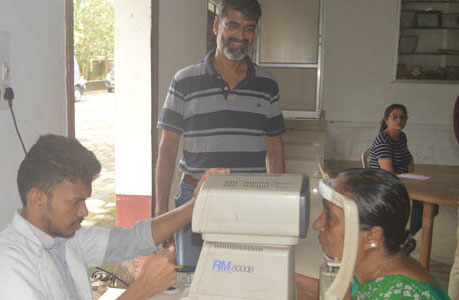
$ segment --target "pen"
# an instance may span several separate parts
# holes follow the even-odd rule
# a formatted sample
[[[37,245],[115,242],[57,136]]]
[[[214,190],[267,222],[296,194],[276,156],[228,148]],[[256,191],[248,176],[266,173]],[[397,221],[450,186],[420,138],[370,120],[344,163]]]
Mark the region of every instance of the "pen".
[[[185,267],[180,265],[175,265],[175,269],[177,270],[182,269]]]

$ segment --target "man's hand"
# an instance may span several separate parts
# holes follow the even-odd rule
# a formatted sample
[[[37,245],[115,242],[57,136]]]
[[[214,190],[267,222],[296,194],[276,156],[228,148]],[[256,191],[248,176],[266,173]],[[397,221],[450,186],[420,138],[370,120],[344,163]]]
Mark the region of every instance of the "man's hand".
[[[176,282],[176,276],[175,263],[174,263],[176,256],[175,248],[172,246],[167,249],[163,249],[156,254],[150,255],[144,264],[138,279],[141,280],[150,287],[151,291],[151,296],[157,293],[165,290],[171,286]]]
[[[191,221],[194,205],[195,198],[199,191],[202,184],[208,176],[215,174],[227,174],[231,171],[228,169],[212,169],[207,171],[206,171],[198,183],[195,192],[193,199],[178,207],[172,210],[167,213],[153,219],[151,225],[151,231],[153,240],[159,245],[167,241],[172,237],[174,233],[187,224]]]
[[[279,173],[285,173],[285,166],[284,149],[282,140],[282,136],[277,136],[273,137],[267,137],[267,143],[266,164],[267,174]]]
[[[208,169],[201,177],[195,188],[194,193],[195,200],[198,195],[202,185],[209,176],[214,175],[225,175],[230,173],[231,171],[230,169],[226,168],[215,168],[211,169]]]
[[[162,250],[154,254],[150,255],[145,262],[138,278],[117,300],[144,300],[148,299],[154,295],[165,290],[171,286],[176,282],[176,274],[174,261],[176,257],[175,247],[170,247],[167,249]]]
[[[170,247],[175,247],[175,239],[173,235],[172,237],[171,237],[164,242],[163,241],[162,246],[164,249],[168,249]]]
[[[176,158],[180,139],[180,134],[167,130],[162,130],[161,140],[159,145],[155,181],[155,216],[159,216],[165,214],[169,209],[169,194],[175,167]]]
[[[156,217],[161,215],[167,212],[168,212],[168,211],[167,207],[160,207],[157,203],[157,205],[155,209],[155,215]]]

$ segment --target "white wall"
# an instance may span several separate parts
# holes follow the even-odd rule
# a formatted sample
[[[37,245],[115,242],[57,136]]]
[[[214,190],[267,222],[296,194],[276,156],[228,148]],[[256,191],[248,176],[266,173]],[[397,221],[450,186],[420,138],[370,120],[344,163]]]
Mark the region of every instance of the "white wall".
[[[159,71],[159,110],[163,105],[169,86],[174,74],[179,70],[204,58],[206,49],[207,8],[207,0],[195,0],[191,1],[175,0],[160,0],[159,29]]]
[[[151,0],[140,0],[138,1],[115,1],[115,64],[117,84],[116,89],[116,118],[117,122],[116,153],[116,194],[133,195],[151,195],[151,71],[151,49],[150,45],[151,33]]]
[[[27,148],[31,146],[41,134],[49,133],[66,134],[65,51],[65,12],[64,1],[58,0],[21,0],[0,0],[0,31],[10,31],[10,39],[11,84],[15,92],[14,109],[21,133]],[[18,167],[24,156],[9,111],[0,110],[0,168],[1,172],[0,189],[0,229],[10,220],[15,209],[21,207],[16,185],[16,176]]]
[[[361,150],[368,146],[376,133],[379,121],[386,106],[394,102],[407,104],[410,117],[406,131],[408,135],[410,148],[419,163],[459,164],[459,147],[455,141],[452,126],[453,103],[459,92],[459,85],[393,83],[396,60],[397,34],[397,0],[356,0],[351,1],[327,1],[325,31],[324,107],[329,125],[329,158],[356,160]],[[10,58],[12,74],[11,82],[15,92],[14,108],[20,129],[27,147],[31,146],[42,133],[66,134],[65,53],[65,15],[64,0],[2,0],[0,4],[0,31],[10,31]],[[206,1],[160,0],[159,98],[161,107],[173,74],[182,67],[200,60],[205,54]],[[15,183],[16,173],[23,155],[9,112],[3,109],[0,113],[0,168],[1,176],[0,229],[10,219],[15,209],[21,206]],[[131,128],[142,128],[142,138],[149,136],[150,124],[145,121],[149,118],[149,111],[141,110],[142,119],[134,122]],[[151,80],[140,72],[134,78],[138,84],[136,89],[145,89]],[[143,58],[142,64],[135,62],[136,67],[149,65],[147,54],[149,43],[143,42],[143,49],[139,49]],[[151,186],[147,177],[142,181],[140,193],[145,193]],[[150,174],[151,161],[143,160],[144,174]],[[122,107],[135,121],[136,113],[127,105]],[[132,26],[134,30],[146,27],[139,18]],[[145,21],[149,13],[149,4],[140,15]],[[128,93],[133,102],[139,101],[136,94]],[[149,149],[143,149],[141,155],[147,159]],[[127,188],[116,193],[132,191]],[[133,172],[126,172],[130,177]]]
[[[152,180],[151,157],[151,129],[157,126],[151,123],[151,93],[159,93],[159,103],[158,112],[162,108],[168,88],[173,76],[179,69],[196,62],[203,58],[205,54],[207,0],[184,1],[180,0],[159,0],[159,59],[158,72],[159,76],[158,91],[151,91],[151,57],[150,48],[151,11],[150,0],[140,0],[135,2],[129,1],[115,1],[115,59],[117,82],[116,98],[117,104],[116,181],[116,194],[135,195],[151,195]]]
[[[159,40],[158,91],[159,103],[158,112],[161,110],[172,79],[175,73],[179,70],[204,58],[206,54],[207,3],[207,0],[195,0],[191,1],[175,0],[160,0],[159,29]],[[180,174],[176,168],[169,198],[169,207],[174,207],[174,198],[178,188]],[[181,146],[179,146],[179,155],[177,155],[177,160],[180,158]]]
[[[453,123],[453,112],[454,102],[459,93],[459,86],[455,84],[423,84],[394,82],[395,72],[398,34],[397,30],[398,0],[355,0],[353,1],[327,1],[325,16],[325,47],[323,103],[329,130],[327,150],[327,158],[341,160],[358,160],[361,151],[370,146],[379,128],[379,123],[387,106],[393,103],[400,103],[407,106],[409,118],[405,131],[408,137],[409,147],[415,158],[416,163],[459,165],[459,146],[454,138]]]

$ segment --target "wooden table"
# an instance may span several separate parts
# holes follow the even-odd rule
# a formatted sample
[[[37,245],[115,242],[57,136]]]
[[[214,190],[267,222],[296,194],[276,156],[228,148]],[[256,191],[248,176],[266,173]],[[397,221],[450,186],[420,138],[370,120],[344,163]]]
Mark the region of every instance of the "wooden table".
[[[434,167],[422,172],[416,172],[431,177],[429,180],[421,180],[402,178],[403,182],[407,188],[411,199],[421,201],[423,205],[422,232],[421,238],[420,261],[422,265],[429,269],[430,261],[432,238],[434,219],[434,210],[435,204],[450,206],[459,206],[459,172],[457,171],[448,172],[448,168],[444,169]]]
[[[188,295],[189,285],[182,282],[177,281],[176,285],[177,289],[173,292],[163,292],[155,295],[147,300],[180,300]],[[113,300],[117,299],[123,292],[124,294],[125,289],[109,288],[98,300]]]
[[[166,291],[155,295],[148,299],[149,300],[180,300],[188,295],[190,284],[189,284],[184,281],[186,276],[185,273],[178,273],[177,276],[177,281],[175,285],[176,289],[176,290],[169,292],[171,291]]]

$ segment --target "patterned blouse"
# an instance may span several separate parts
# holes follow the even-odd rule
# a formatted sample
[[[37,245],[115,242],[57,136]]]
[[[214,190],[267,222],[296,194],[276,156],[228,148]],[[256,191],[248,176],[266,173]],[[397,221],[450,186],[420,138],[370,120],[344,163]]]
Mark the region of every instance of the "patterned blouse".
[[[451,300],[444,289],[437,283],[440,287],[437,287],[429,282],[419,281],[403,275],[390,275],[378,278],[367,282],[359,286],[356,280],[353,281],[352,291],[352,299],[363,300],[381,299],[400,300],[406,300],[410,299],[421,300]]]

